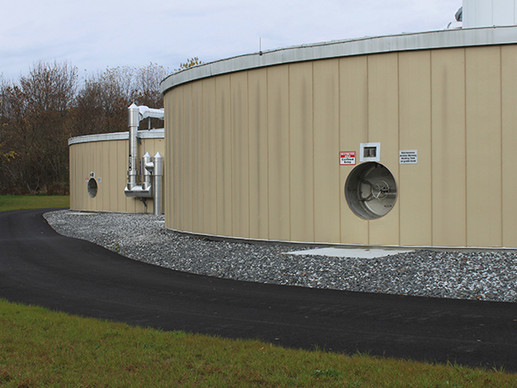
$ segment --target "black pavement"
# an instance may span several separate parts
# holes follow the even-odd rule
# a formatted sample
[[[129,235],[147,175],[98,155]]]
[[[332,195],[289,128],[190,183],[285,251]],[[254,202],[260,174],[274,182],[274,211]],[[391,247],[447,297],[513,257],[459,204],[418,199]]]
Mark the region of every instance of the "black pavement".
[[[53,231],[42,217],[44,209],[0,213],[0,296],[8,300],[41,306],[80,315],[126,322],[135,325],[216,335],[233,338],[253,338],[288,347],[311,349],[317,348],[352,354],[358,351],[376,355],[439,362],[449,361],[472,366],[502,367],[510,371],[517,371],[517,303],[482,302],[348,292],[262,284],[213,278],[174,271],[131,260],[88,242],[64,237]]]

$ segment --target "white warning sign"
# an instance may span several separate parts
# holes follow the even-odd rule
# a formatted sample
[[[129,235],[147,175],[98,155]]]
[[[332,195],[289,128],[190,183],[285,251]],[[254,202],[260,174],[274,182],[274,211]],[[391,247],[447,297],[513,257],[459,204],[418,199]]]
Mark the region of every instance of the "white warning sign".
[[[356,152],[354,151],[341,151],[339,154],[339,164],[342,165],[355,165],[356,163]]]
[[[418,154],[417,150],[399,150],[399,164],[417,164],[418,162]]]

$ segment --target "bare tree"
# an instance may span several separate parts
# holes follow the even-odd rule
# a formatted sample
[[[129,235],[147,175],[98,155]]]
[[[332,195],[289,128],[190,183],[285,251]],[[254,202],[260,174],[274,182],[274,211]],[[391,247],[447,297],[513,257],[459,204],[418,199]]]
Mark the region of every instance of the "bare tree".
[[[154,107],[163,107],[163,99],[159,90],[159,84],[168,72],[164,67],[151,63],[145,67],[137,68],[125,66],[113,68],[109,68],[85,81],[84,88],[79,91],[76,102],[72,132],[74,136],[86,134],[123,131],[127,131],[127,107],[132,103]],[[152,124],[159,125],[157,122]]]
[[[27,76],[20,77],[19,83],[2,84],[2,138],[6,140],[1,143],[2,167],[5,176],[1,186],[4,191],[8,189],[16,191],[28,192],[53,191],[55,186],[60,186],[60,190],[65,190],[68,179],[68,158],[67,139],[70,135],[69,121],[77,86],[77,69],[66,63],[42,63],[35,64]]]
[[[77,69],[68,63],[48,63],[40,62],[32,67],[28,75],[20,77],[19,82],[9,82],[0,75],[0,192],[21,193],[54,192],[66,190],[68,185],[68,152],[67,139],[72,136],[97,133],[127,131],[127,107],[132,103],[154,107],[163,107],[163,99],[159,89],[160,83],[170,71],[165,68],[153,63],[140,68],[126,66],[110,68],[85,80],[81,88],[79,88]],[[181,64],[179,71],[202,63],[196,56]],[[162,124],[161,120],[152,123],[155,127]],[[143,121],[142,128],[148,124]]]
[[[151,107],[163,107],[163,98],[160,92],[160,83],[168,75],[168,70],[162,66],[152,63],[137,70],[135,76],[134,92],[131,98],[139,105],[145,105]]]

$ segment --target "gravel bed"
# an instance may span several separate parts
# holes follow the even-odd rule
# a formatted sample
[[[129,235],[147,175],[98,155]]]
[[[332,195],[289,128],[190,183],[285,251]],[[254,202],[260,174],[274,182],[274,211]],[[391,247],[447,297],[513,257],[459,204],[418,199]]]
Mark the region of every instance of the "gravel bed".
[[[517,251],[489,250],[476,251],[466,250],[420,250],[374,259],[346,258],[306,255],[289,255],[288,252],[314,248],[314,246],[217,240],[175,232],[164,227],[164,217],[144,214],[90,213],[65,210],[44,214],[45,219],[59,234],[87,240],[133,259],[181,271],[225,278],[275,284],[379,293],[490,301],[517,302]]]

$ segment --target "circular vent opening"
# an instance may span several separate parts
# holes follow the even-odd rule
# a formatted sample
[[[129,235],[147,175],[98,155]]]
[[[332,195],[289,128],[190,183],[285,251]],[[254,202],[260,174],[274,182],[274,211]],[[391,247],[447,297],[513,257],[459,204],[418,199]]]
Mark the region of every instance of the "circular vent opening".
[[[397,197],[397,188],[395,180],[390,171],[384,165],[374,162],[368,162],[359,165],[350,172],[345,184],[345,194],[346,200],[350,208],[357,216],[368,220],[380,218],[389,212],[394,207]]]
[[[88,193],[91,198],[93,198],[97,195],[98,187],[96,180],[94,178],[90,178],[88,182],[87,187]]]

